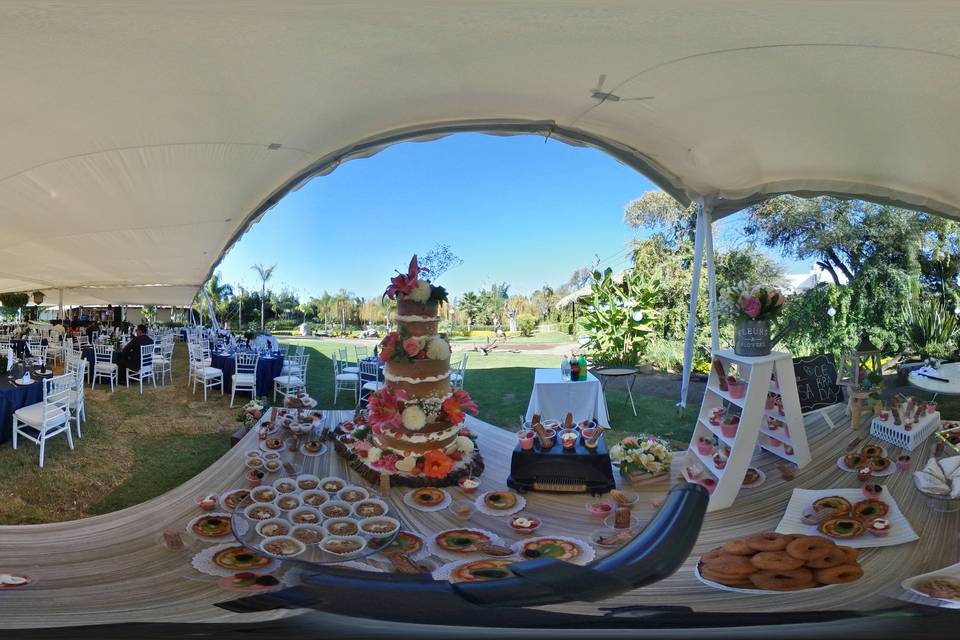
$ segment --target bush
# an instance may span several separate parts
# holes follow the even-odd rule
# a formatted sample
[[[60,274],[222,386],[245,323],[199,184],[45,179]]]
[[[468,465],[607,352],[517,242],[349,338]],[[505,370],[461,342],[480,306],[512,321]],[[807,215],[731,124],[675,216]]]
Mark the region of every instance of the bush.
[[[681,371],[683,366],[683,361],[684,341],[672,340],[659,338],[652,339],[646,353],[646,358],[652,366],[662,371],[669,371],[674,372]]]
[[[602,272],[593,271],[592,292],[580,321],[590,338],[584,347],[594,362],[616,365],[634,366],[645,356],[651,338],[659,327],[659,315],[654,306],[660,287],[660,281],[638,271],[625,273],[620,283],[615,279],[611,267]]]
[[[533,335],[536,324],[536,320],[531,314],[521,314],[518,318],[518,328],[521,336],[528,337]]]

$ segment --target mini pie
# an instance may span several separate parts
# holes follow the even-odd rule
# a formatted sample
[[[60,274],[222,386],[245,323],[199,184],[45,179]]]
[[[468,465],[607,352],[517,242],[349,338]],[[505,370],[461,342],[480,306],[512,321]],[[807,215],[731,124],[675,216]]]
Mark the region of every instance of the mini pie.
[[[298,478],[297,483],[298,487],[303,490],[310,490],[315,489],[319,485],[319,481],[313,478],[305,477],[307,478]]]
[[[483,502],[488,508],[498,510],[508,510],[514,507],[517,503],[517,499],[516,495],[508,491],[493,491],[484,495]]]
[[[515,561],[504,559],[487,559],[463,564],[456,568],[450,575],[451,580],[455,582],[474,582],[499,579],[511,577],[515,574],[508,567]]]
[[[823,522],[818,526],[818,530],[825,535],[836,538],[852,538],[862,535],[865,531],[865,527],[861,521],[854,517],[839,517],[831,518]]]
[[[277,483],[275,487],[278,492],[283,493],[291,493],[296,491],[296,486],[294,482],[290,481],[282,481]]]
[[[363,541],[351,538],[328,538],[320,544],[328,552],[339,555],[354,553],[363,549]]]
[[[409,555],[413,554],[420,550],[423,546],[423,540],[417,535],[407,531],[400,531],[396,537],[383,547],[382,553],[387,554],[395,554],[399,553]]]
[[[248,490],[235,490],[226,495],[223,501],[223,506],[228,510],[232,511],[251,495]]]
[[[256,490],[251,494],[253,499],[258,502],[271,502],[276,499],[277,495],[276,492],[269,488],[265,488]]]
[[[250,551],[242,546],[234,546],[222,550],[216,553],[213,558],[214,564],[223,568],[231,570],[247,570],[260,568],[270,564],[270,559],[259,555]]]
[[[310,453],[316,453],[322,449],[322,442],[315,439],[311,439],[306,441],[303,445],[304,450]]]
[[[311,510],[303,510],[294,512],[291,517],[291,521],[301,524],[315,524],[319,522],[319,516]]]
[[[581,555],[582,551],[578,545],[569,541],[553,538],[543,538],[525,543],[522,548],[523,555],[530,558],[545,557],[569,561]]]
[[[843,456],[843,461],[846,466],[851,469],[856,469],[861,467],[866,461],[866,457],[858,453],[851,453]]]
[[[259,526],[259,532],[265,537],[283,536],[289,532],[289,528],[284,522],[269,522]]]
[[[417,504],[424,506],[434,506],[442,502],[446,496],[445,492],[440,489],[429,487],[422,487],[414,490],[411,494],[411,499]]]
[[[246,516],[254,520],[264,520],[277,517],[278,513],[272,506],[258,504],[247,508]]]
[[[265,445],[268,449],[275,450],[280,449],[283,445],[283,441],[279,438],[269,438],[265,441]]]
[[[364,499],[368,497],[367,491],[357,488],[348,488],[350,489],[345,489],[339,492],[338,497],[345,502],[356,502]]]
[[[398,528],[398,526],[394,521],[387,519],[372,519],[365,521],[362,525],[362,529],[368,533],[380,535],[392,532]]]
[[[351,520],[327,521],[326,527],[330,534],[336,536],[351,536],[357,534],[359,529],[357,523]]]
[[[191,529],[196,534],[205,537],[219,537],[230,533],[231,529],[231,524],[228,518],[221,516],[208,515],[197,519],[192,525]]]
[[[852,509],[851,503],[843,497],[837,496],[828,496],[814,501],[813,506],[814,511],[818,513],[825,510],[831,510],[838,515],[842,515],[850,513]]]
[[[261,545],[264,551],[273,555],[282,556],[290,556],[303,552],[303,545],[296,540],[283,536],[265,540]]]
[[[884,501],[876,499],[868,499],[856,503],[853,507],[853,515],[863,519],[872,519],[884,517],[889,511],[889,505]]]
[[[873,457],[868,461],[868,465],[872,471],[876,472],[880,472],[885,470],[890,467],[891,462],[888,458],[882,457]]]
[[[302,499],[304,503],[313,506],[320,506],[328,500],[328,497],[324,494],[315,491],[303,494]]]
[[[354,506],[354,510],[357,515],[361,517],[371,517],[383,515],[386,511],[385,507],[381,504],[377,502],[367,501],[361,501]]]
[[[440,549],[455,553],[472,553],[478,551],[477,544],[491,542],[490,538],[482,532],[466,529],[456,529],[442,532],[436,535],[435,542]]]
[[[319,542],[323,538],[323,534],[321,531],[307,527],[296,527],[292,533],[292,537],[305,544],[314,544]]]
[[[862,455],[869,458],[874,457],[881,457],[885,456],[885,451],[883,447],[879,445],[865,445],[861,450]]]
[[[294,509],[300,506],[300,500],[296,496],[292,495],[285,495],[277,500],[277,504],[281,509],[288,510]]]
[[[338,504],[330,503],[322,507],[321,511],[325,516],[333,518],[350,516],[350,508],[342,504]]]

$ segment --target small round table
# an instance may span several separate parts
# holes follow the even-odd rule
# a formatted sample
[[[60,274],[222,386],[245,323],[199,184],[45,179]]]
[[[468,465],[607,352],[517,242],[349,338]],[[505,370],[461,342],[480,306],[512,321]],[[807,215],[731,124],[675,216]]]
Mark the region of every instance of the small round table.
[[[610,379],[617,378],[629,377],[627,384],[627,390],[628,400],[632,408],[634,415],[637,416],[637,412],[632,395],[632,388],[634,384],[638,370],[633,368],[624,367],[599,368],[590,372],[600,379],[601,389],[605,392],[607,384]]]
[[[934,394],[934,401],[939,394],[950,395],[960,395],[960,363],[947,363],[935,368],[928,365],[909,373],[908,380],[911,385],[917,388]]]

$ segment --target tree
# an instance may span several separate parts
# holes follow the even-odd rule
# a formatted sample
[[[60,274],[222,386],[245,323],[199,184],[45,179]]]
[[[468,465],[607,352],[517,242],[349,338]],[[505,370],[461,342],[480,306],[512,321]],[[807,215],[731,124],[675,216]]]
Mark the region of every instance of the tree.
[[[213,304],[218,315],[224,320],[229,313],[229,303],[234,294],[232,287],[221,280],[221,273],[217,270],[205,284],[205,289],[208,296]]]
[[[663,235],[664,239],[668,245],[675,248],[682,241],[693,241],[696,224],[696,211],[694,205],[685,207],[668,194],[662,191],[657,190],[646,192],[626,205],[624,212],[625,223],[634,228],[664,228]]]
[[[564,287],[571,293],[583,287],[587,284],[591,282],[593,270],[591,267],[583,266],[576,269],[565,284]]]
[[[483,303],[480,297],[476,293],[471,291],[464,294],[459,301],[459,308],[466,317],[467,330],[470,331],[472,324],[483,312]]]
[[[261,331],[263,331],[265,327],[265,313],[264,304],[266,297],[266,283],[270,280],[277,265],[276,264],[266,267],[260,264],[255,264],[250,268],[256,271],[261,280],[261,291],[260,295],[261,315]]]
[[[504,313],[508,321],[509,331],[514,332],[518,331],[518,319],[520,314],[530,309],[531,305],[525,296],[516,294],[507,299],[503,306]]]
[[[635,366],[643,356],[656,330],[659,315],[655,308],[659,285],[659,280],[636,271],[626,273],[619,282],[613,276],[612,269],[608,268],[602,273],[598,271],[593,272],[592,290],[581,321],[589,336],[586,347],[595,363]]]

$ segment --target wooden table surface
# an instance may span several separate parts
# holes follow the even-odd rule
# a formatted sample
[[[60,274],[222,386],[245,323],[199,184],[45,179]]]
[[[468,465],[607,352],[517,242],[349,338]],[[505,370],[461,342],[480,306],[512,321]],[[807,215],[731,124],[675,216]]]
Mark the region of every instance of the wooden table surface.
[[[257,622],[298,613],[293,611],[235,615],[211,605],[239,596],[217,587],[217,578],[201,574],[190,565],[191,558],[207,544],[193,541],[186,551],[170,552],[158,543],[163,528],[183,529],[188,521],[201,513],[194,502],[199,495],[246,486],[242,479],[244,453],[258,445],[253,432],[200,475],[162,496],[121,511],[79,521],[50,524],[0,527],[0,572],[26,573],[37,580],[30,588],[0,592],[0,627],[13,628],[128,622]],[[772,454],[760,453],[753,462],[767,474],[767,481],[756,489],[743,489],[733,507],[707,515],[695,552],[675,575],[661,582],[599,603],[570,603],[557,608],[584,613],[597,613],[599,607],[651,604],[687,605],[702,611],[748,611],[866,609],[896,606],[904,595],[897,585],[904,578],[956,563],[960,558],[958,547],[959,513],[937,513],[928,508],[927,499],[914,489],[911,474],[899,472],[883,480],[921,539],[910,544],[862,551],[861,559],[866,576],[858,582],[824,591],[813,590],[773,596],[740,595],[712,589],[698,582],[692,572],[698,554],[734,537],[775,528],[794,488],[859,487],[855,475],[839,470],[835,460],[854,436],[846,422],[831,431],[818,417],[808,428],[814,460],[791,482],[782,481]],[[600,523],[585,512],[586,496],[528,493],[526,511],[543,518],[542,535],[559,534],[587,539]],[[505,487],[514,434],[468,417],[469,424],[477,433],[486,464],[480,491]],[[447,512],[423,513],[401,503],[402,490],[394,490],[389,500],[405,522],[423,533],[464,526]],[[634,512],[645,522],[655,513],[650,501],[661,498],[678,478],[683,456],[678,454],[672,474],[631,487],[643,495]],[[322,457],[304,458],[304,472],[339,476],[364,484],[332,451]],[[508,528],[507,519],[475,514],[470,524],[496,532],[509,541],[520,539]],[[932,438],[914,454],[915,466],[924,464]],[[350,414],[332,411],[331,419],[342,419]]]

